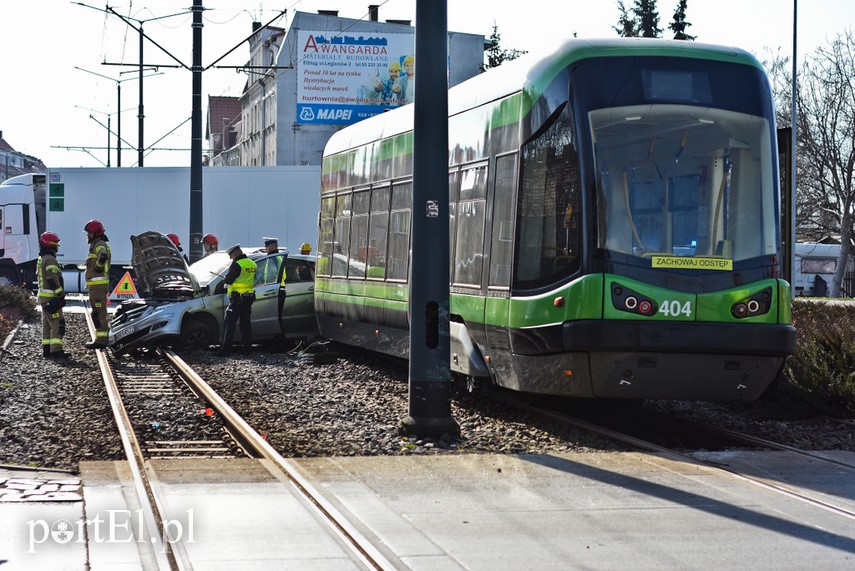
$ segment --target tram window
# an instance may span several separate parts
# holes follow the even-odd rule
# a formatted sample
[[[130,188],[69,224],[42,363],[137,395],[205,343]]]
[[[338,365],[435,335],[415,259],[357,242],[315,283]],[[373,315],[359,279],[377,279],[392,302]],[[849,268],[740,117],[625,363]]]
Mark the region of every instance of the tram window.
[[[412,181],[407,183],[394,185],[392,189],[391,211],[389,222],[389,239],[387,265],[387,279],[406,280],[408,276],[409,242],[411,222],[412,188]]]
[[[456,213],[456,221],[454,279],[455,284],[471,285],[480,287],[482,279],[484,234],[486,203],[487,165],[482,165],[461,171],[460,198]]]
[[[573,274],[579,268],[581,240],[581,187],[576,133],[571,111],[568,104],[543,134],[526,144],[522,151],[521,178],[517,210],[518,224],[515,240],[516,245],[514,287],[518,289],[535,289],[550,285]]]
[[[335,195],[330,195],[322,198],[321,202],[320,217],[319,240],[320,248],[319,257],[317,265],[317,274],[324,276],[331,276],[331,264],[334,248],[334,231]]]
[[[621,108],[597,110],[590,113],[595,149],[599,211],[597,223],[599,248],[641,257],[655,255],[714,256],[742,260],[775,252],[775,218],[767,214],[774,209],[771,163],[762,159],[769,156],[769,127],[765,119],[723,110],[664,104],[655,106],[639,105]]]
[[[449,265],[449,281],[453,282],[454,269],[452,253],[455,251],[455,243],[454,238],[456,230],[456,209],[459,193],[459,185],[460,175],[459,171],[449,172],[449,252],[452,259]]]
[[[335,228],[332,261],[332,275],[338,277],[346,277],[350,245],[351,200],[351,194],[349,193],[338,195],[336,205]]]
[[[510,287],[511,265],[513,250],[513,192],[516,175],[516,154],[496,158],[495,187],[493,203],[492,234],[490,260],[489,286],[500,287]]]
[[[386,278],[386,257],[387,237],[389,225],[390,190],[388,185],[373,188],[371,200],[368,241],[367,264],[366,276],[370,278]]]
[[[354,192],[352,200],[351,234],[350,245],[350,253],[348,267],[348,277],[364,277],[366,268],[368,247],[368,231],[370,195],[368,189]]]

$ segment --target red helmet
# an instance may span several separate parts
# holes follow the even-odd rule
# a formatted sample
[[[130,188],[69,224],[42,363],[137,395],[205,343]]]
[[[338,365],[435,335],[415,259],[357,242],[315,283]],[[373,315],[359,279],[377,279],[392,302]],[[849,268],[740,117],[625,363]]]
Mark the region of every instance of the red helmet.
[[[103,225],[100,221],[96,220],[89,220],[84,227],[84,231],[93,233],[97,238],[103,235],[105,230]]]
[[[58,248],[59,246],[60,239],[58,235],[52,232],[45,232],[40,235],[39,239],[39,243],[41,247],[47,247]]]
[[[176,247],[180,247],[180,239],[178,235],[173,233],[168,233],[167,236],[173,243]]]
[[[218,246],[218,240],[216,236],[210,233],[205,235],[202,239],[202,243],[205,243],[212,246]]]

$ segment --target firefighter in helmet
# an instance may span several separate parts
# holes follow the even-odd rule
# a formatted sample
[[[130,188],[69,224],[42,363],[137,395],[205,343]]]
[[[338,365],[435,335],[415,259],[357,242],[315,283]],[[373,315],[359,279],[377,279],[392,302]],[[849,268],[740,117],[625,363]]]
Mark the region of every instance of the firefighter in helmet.
[[[187,256],[184,252],[180,242],[180,239],[178,235],[170,232],[167,236],[173,244],[174,244],[181,254],[185,261],[185,262],[189,264],[189,260]]]
[[[43,232],[39,238],[40,251],[37,263],[38,295],[38,303],[42,309],[42,316],[43,328],[42,339],[43,357],[53,359],[67,359],[68,355],[63,351],[63,339],[65,332],[65,323],[62,308],[65,304],[64,282],[61,270],[56,257],[59,247],[60,239],[58,235],[52,232]]]
[[[213,252],[218,251],[218,238],[214,234],[208,233],[202,239],[202,244],[204,251],[203,257],[207,256]]]
[[[85,344],[86,348],[94,349],[107,348],[109,336],[109,327],[107,309],[107,299],[109,291],[109,277],[111,254],[103,224],[97,220],[89,220],[84,227],[89,245],[89,252],[86,263],[85,277],[92,309],[92,317],[96,330],[96,337],[94,341]]]

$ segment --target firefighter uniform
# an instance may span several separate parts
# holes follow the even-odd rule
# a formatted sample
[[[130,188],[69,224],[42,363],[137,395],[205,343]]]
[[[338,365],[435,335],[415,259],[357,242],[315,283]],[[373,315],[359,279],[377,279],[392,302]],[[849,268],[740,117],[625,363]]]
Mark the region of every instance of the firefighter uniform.
[[[87,348],[103,348],[107,347],[109,336],[109,328],[107,308],[107,299],[109,292],[109,275],[111,255],[107,237],[103,232],[103,227],[98,222],[95,226],[91,221],[85,228],[89,236],[89,242],[90,246],[86,264],[85,277],[89,295],[89,300],[92,307],[92,317],[96,332],[95,342],[85,344]],[[94,227],[96,231],[91,231],[89,227]]]
[[[42,319],[43,325],[42,342],[43,354],[45,358],[63,358],[67,355],[63,350],[63,339],[66,326],[62,310],[65,296],[63,277],[56,256],[59,240],[54,233],[45,232],[40,239],[40,255],[37,261],[38,303],[42,309]],[[49,239],[55,237],[55,242]]]

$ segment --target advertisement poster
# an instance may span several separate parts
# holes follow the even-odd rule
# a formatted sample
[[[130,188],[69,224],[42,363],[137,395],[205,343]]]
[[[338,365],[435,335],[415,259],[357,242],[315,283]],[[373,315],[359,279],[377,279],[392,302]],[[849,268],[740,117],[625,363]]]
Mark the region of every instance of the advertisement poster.
[[[413,101],[415,92],[414,36],[410,34],[388,34],[352,35],[299,30],[298,34],[297,93],[297,121],[306,124],[350,124]]]

